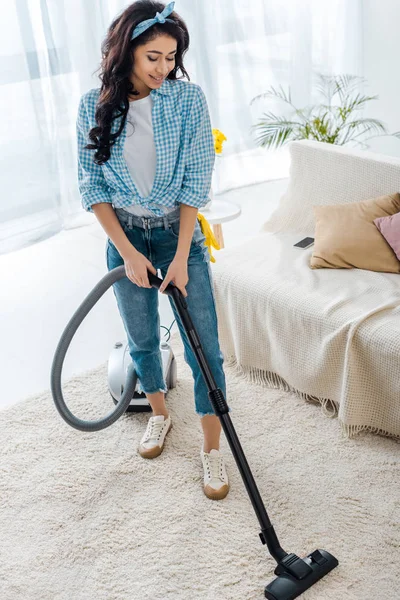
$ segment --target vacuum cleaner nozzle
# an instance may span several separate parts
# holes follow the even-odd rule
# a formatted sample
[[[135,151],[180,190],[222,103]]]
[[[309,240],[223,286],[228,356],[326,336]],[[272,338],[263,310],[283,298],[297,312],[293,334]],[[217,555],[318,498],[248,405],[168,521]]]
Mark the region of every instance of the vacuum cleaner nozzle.
[[[324,550],[318,549],[303,559],[299,558],[294,554],[288,554],[277,566],[274,572],[278,577],[265,587],[265,597],[270,600],[293,600],[299,596],[332,570],[338,565],[338,560],[328,552]]]

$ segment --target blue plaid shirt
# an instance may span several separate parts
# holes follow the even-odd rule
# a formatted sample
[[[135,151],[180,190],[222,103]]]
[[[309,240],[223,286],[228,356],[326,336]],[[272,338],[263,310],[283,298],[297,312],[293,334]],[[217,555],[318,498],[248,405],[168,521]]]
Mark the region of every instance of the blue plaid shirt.
[[[116,209],[138,204],[150,210],[157,216],[163,216],[161,205],[172,208],[182,203],[199,208],[207,205],[215,159],[214,141],[207,102],[204,93],[198,84],[180,80],[165,79],[159,88],[150,91],[153,101],[152,116],[156,154],[156,174],[150,195],[146,198],[141,197],[131,177],[123,155],[123,147],[126,136],[127,120],[121,134],[111,148],[111,157],[102,165],[96,165],[93,160],[94,150],[83,149],[87,143],[92,143],[88,136],[90,129],[95,126],[95,111],[100,89],[95,87],[82,95],[79,103],[76,127],[78,150],[78,183],[84,209],[92,213],[92,204],[110,202]],[[111,132],[115,133],[119,128],[122,116],[113,120]]]

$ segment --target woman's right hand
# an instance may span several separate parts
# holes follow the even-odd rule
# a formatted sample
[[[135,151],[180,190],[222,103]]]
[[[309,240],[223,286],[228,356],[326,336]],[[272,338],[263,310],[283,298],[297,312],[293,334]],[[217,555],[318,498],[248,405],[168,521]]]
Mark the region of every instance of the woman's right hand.
[[[126,274],[129,279],[138,286],[150,288],[152,287],[149,281],[148,274],[148,270],[157,276],[157,271],[152,264],[143,254],[139,252],[132,246],[132,249],[129,254],[123,257],[124,261]]]

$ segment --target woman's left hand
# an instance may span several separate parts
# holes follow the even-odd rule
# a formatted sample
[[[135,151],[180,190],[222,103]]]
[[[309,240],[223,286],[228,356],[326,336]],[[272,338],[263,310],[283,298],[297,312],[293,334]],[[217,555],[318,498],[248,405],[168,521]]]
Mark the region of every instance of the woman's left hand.
[[[184,297],[188,295],[185,288],[189,280],[188,275],[187,263],[187,259],[175,256],[170,265],[159,289],[159,291],[163,293],[170,281],[172,281],[176,287],[180,290]]]

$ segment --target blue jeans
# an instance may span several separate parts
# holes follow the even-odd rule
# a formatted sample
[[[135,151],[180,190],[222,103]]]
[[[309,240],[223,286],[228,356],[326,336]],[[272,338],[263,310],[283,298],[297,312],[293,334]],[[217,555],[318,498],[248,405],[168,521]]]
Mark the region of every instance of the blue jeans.
[[[113,289],[127,336],[130,355],[140,382],[140,389],[147,394],[168,391],[163,374],[160,346],[160,321],[158,309],[158,289],[139,287],[126,277],[113,284]],[[223,367],[224,358],[219,346],[216,308],[209,254],[199,222],[197,219],[188,258],[188,274],[189,280],[186,286],[188,311],[200,340],[206,360],[217,385],[226,397],[226,385]],[[115,209],[117,217],[127,237],[133,246],[149,260],[156,269],[160,269],[163,279],[176,253],[179,234],[180,210],[179,205],[176,209],[162,217],[142,217],[133,215],[121,208]],[[194,381],[195,412],[201,417],[216,414],[208,396],[208,389],[172,298],[167,296],[176,320],[184,347],[184,359],[191,369]],[[106,253],[108,271],[125,263],[110,238],[108,239]]]

